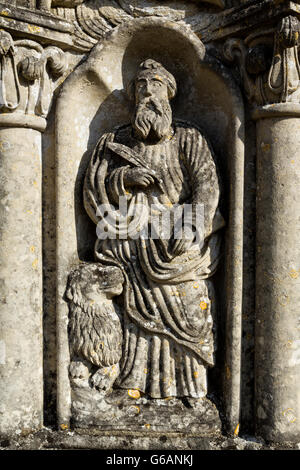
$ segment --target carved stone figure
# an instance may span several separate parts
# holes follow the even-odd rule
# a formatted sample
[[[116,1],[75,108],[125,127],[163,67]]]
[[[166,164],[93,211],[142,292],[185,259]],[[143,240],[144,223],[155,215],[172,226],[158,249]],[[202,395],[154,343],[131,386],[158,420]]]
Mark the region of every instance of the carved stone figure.
[[[114,327],[113,315],[107,315],[107,302],[103,300],[103,294],[119,294],[116,301],[121,313],[123,336],[122,356],[116,380],[112,386],[138,398],[141,394],[153,402],[174,397],[182,403],[182,398],[191,407],[197,406],[207,393],[207,368],[214,365],[214,322],[216,303],[211,277],[217,268],[220,254],[220,242],[219,229],[225,224],[218,208],[220,193],[219,181],[211,147],[199,129],[186,122],[173,120],[170,102],[177,90],[175,78],[163,66],[151,58],[140,64],[136,77],[128,86],[128,92],[135,100],[136,105],[132,123],[103,135],[96,145],[84,182],[84,204],[89,215],[97,226],[98,237],[95,247],[95,256],[99,266],[91,268],[93,274],[82,279],[80,268],[70,281],[73,289],[70,322],[70,338],[72,354],[101,368],[104,362],[92,359],[99,356],[99,345]],[[176,211],[190,208],[191,237],[184,229],[178,231]],[[88,320],[89,308],[85,307],[91,298],[87,290],[100,291],[102,296],[95,297],[97,316],[96,322]],[[113,289],[107,289],[105,283],[110,283],[109,269],[114,266],[123,273],[123,290],[119,276]],[[85,346],[80,343],[84,331],[94,339]],[[73,296],[78,289],[85,297],[81,304]],[[101,390],[101,381],[90,380],[89,384]],[[119,343],[119,332],[108,338]],[[203,208],[203,218],[197,219],[198,209]],[[118,224],[111,217],[112,213],[117,214]],[[128,211],[123,215],[124,200]],[[84,265],[83,270],[88,274],[89,267]]]

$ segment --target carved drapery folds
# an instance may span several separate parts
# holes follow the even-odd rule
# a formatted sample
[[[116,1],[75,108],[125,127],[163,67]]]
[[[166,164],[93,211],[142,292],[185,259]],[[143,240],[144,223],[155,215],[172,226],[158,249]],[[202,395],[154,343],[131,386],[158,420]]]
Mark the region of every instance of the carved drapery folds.
[[[232,61],[237,58],[245,92],[250,102],[260,106],[277,103],[295,102],[299,103],[299,88],[300,72],[298,52],[300,24],[298,18],[291,16],[287,16],[282,19],[275,30],[271,29],[262,31],[251,35],[244,41],[240,39],[230,39],[225,43],[224,54],[227,59]]]
[[[36,42],[31,40],[18,40],[14,41],[11,35],[5,31],[0,31],[0,52],[1,60],[0,64],[1,74],[1,101],[0,105],[1,113],[8,113],[15,112],[38,116],[45,118],[47,116],[50,106],[55,83],[59,77],[61,77],[67,68],[67,63],[66,58],[62,50],[57,47],[52,46],[44,48]]]

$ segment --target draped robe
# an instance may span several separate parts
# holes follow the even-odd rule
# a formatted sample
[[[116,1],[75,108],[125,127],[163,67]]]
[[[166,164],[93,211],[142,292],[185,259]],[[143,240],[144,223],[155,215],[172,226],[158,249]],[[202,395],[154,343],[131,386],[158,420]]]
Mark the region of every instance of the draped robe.
[[[102,204],[111,204],[118,212],[119,196],[125,197],[132,215],[131,219],[136,228],[145,217],[149,228],[154,216],[177,205],[192,204],[194,224],[197,204],[204,204],[203,235],[204,243],[193,247],[179,256],[172,256],[170,238],[165,239],[160,233],[160,238],[121,236],[122,224],[118,226],[119,234],[116,238],[96,239],[95,256],[100,263],[119,266],[125,276],[124,288],[119,300],[122,306],[124,339],[122,360],[120,364],[121,372],[116,384],[120,388],[140,390],[153,398],[190,396],[201,397],[206,395],[206,367],[214,365],[214,322],[216,306],[213,284],[209,279],[216,270],[220,255],[220,228],[225,224],[218,208],[220,193],[218,177],[212,151],[206,139],[199,130],[182,121],[174,121],[173,134],[163,141],[155,144],[148,144],[134,137],[131,126],[124,126],[102,136],[96,146],[87,171],[84,184],[84,205],[94,223],[99,223],[97,207]],[[145,163],[156,172],[162,183],[162,191],[154,184],[145,189],[137,186],[127,189],[124,184],[124,171],[132,166],[124,159],[108,150],[107,142],[121,143],[134,150]],[[151,210],[155,202],[164,210]]]

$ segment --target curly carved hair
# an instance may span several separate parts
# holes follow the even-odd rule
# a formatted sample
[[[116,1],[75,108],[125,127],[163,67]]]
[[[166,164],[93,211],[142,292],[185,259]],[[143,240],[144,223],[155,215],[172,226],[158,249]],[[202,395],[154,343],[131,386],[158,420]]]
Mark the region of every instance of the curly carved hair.
[[[99,368],[112,366],[120,361],[122,353],[122,343],[123,335],[120,319],[111,300],[108,300],[105,291],[105,287],[112,281],[106,271],[106,276],[107,281],[103,283],[103,270],[96,265],[82,264],[70,273],[66,295],[69,301],[69,323],[68,328],[71,357],[77,356],[87,360]],[[86,285],[97,282],[97,291],[103,298],[103,302],[93,303],[85,296]],[[121,273],[112,272],[112,276],[115,282],[119,276],[119,282],[122,282]]]

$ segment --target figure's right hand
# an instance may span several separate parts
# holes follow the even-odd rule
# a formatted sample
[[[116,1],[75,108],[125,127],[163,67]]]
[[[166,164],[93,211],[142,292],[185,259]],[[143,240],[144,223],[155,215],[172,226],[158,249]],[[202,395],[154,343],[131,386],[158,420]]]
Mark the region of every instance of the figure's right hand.
[[[150,185],[155,183],[154,177],[154,173],[149,170],[142,168],[129,168],[125,171],[124,178],[124,183],[125,187],[139,186],[145,188],[149,186]]]

